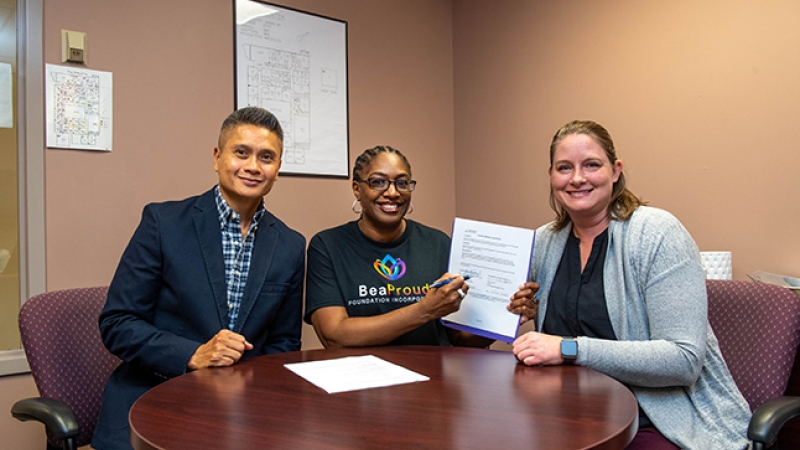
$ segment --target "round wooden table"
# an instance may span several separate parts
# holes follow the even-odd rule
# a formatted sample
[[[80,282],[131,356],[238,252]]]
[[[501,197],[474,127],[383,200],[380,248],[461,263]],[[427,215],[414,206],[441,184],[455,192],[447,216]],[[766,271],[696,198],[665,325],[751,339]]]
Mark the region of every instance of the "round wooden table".
[[[606,375],[578,366],[528,367],[518,363],[509,352],[452,347],[407,346],[300,351],[254,358],[227,368],[200,370],[172,379],[150,390],[135,403],[129,415],[132,445],[136,450],[171,449],[390,449],[623,449],[636,433],[639,411],[634,397],[626,387]],[[329,394],[282,366],[287,363],[318,360],[370,354],[430,377],[430,381],[333,394]]]

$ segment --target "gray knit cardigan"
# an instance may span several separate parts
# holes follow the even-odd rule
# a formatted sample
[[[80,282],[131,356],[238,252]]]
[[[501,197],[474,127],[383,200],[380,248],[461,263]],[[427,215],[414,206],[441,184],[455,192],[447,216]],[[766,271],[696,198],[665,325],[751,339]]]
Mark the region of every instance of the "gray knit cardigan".
[[[611,220],[603,280],[608,312],[617,341],[578,336],[579,352],[576,363],[608,375],[627,385],[656,428],[667,438],[683,449],[728,450],[748,448],[746,430],[751,413],[733,380],[719,350],[718,342],[708,322],[706,289],[697,246],[688,232],[674,216],[660,209],[642,206],[625,222]],[[550,289],[571,229],[571,224],[556,233],[548,223],[537,230],[531,266],[531,280],[540,283],[537,325],[540,330],[547,308]]]

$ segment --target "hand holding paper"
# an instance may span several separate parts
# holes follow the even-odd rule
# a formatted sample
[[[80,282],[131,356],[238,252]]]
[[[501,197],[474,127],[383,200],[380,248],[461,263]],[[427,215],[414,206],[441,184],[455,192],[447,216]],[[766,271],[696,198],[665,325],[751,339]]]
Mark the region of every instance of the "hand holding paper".
[[[535,314],[533,296],[538,285],[534,283],[526,283],[534,241],[535,231],[526,229],[456,218],[454,222],[450,254],[449,271],[471,277],[469,294],[464,297],[459,310],[442,318],[446,326],[479,335],[511,343],[516,336],[521,319],[516,314],[510,314],[508,306],[514,313],[523,313],[526,321]]]
[[[529,320],[533,320],[538,310],[538,298],[536,298],[536,293],[539,289],[539,284],[535,282],[526,282],[519,286],[518,291],[511,297],[511,301],[507,306],[507,310],[513,313],[521,316],[520,325],[523,324]]]

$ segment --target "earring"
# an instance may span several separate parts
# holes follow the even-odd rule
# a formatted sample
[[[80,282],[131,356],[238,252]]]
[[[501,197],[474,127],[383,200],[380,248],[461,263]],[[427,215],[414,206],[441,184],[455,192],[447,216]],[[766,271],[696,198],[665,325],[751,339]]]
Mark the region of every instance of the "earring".
[[[414,210],[414,206],[413,203],[410,203],[409,206],[409,208],[405,215],[410,215],[412,214]]]
[[[356,214],[361,214],[363,211],[363,207],[362,205],[360,210],[356,210],[356,206],[357,202],[360,206],[360,203],[358,199],[355,199],[351,207],[352,211]]]

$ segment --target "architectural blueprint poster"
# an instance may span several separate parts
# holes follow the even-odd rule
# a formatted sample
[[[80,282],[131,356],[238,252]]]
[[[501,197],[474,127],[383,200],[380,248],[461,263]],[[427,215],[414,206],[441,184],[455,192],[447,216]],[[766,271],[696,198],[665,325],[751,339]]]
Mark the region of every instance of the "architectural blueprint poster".
[[[249,0],[236,0],[236,107],[259,106],[271,111],[279,120],[284,132],[284,146],[281,173],[311,175],[348,176],[348,106],[346,22],[309,14],[261,2]]]
[[[112,151],[112,73],[102,72],[74,67],[46,64],[46,105],[47,147],[107,151]]]

